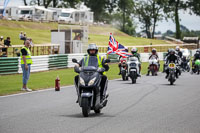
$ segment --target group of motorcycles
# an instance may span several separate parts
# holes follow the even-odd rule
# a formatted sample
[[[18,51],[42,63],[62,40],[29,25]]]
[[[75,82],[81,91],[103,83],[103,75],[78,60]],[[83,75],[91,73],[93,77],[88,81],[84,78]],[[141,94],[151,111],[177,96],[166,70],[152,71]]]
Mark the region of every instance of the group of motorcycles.
[[[181,58],[180,59],[180,63],[178,64],[174,63],[176,62],[171,62],[167,64],[164,64],[163,72],[165,72],[168,68],[169,72],[169,76],[167,78],[170,83],[170,85],[173,85],[176,80],[181,74],[181,72],[189,72],[191,71],[191,74],[198,73],[196,74],[200,74],[200,60],[197,59],[194,63],[194,64],[191,70],[190,62],[191,58],[189,56],[185,56],[185,55]],[[136,83],[136,80],[139,76],[139,62],[137,58],[135,57],[130,57],[129,59],[125,58],[123,58],[120,60],[121,66],[121,72],[122,80],[126,81],[127,80],[130,78],[131,79],[133,84]],[[157,72],[159,71],[160,66],[159,61],[155,58],[153,57],[149,59],[149,66],[148,68],[149,72],[147,75],[151,74],[153,76],[157,76]],[[178,75],[175,74],[179,73],[178,74]]]
[[[101,86],[102,74],[105,70],[104,68],[97,68],[92,66],[89,66],[85,67],[75,68],[75,72],[79,73],[79,77],[75,77],[75,85],[78,97],[77,103],[79,103],[79,105],[82,109],[82,113],[84,117],[88,117],[91,110],[94,110],[95,113],[100,113],[102,108],[106,106],[107,104],[107,100],[108,96],[107,94],[102,98],[100,95]],[[192,74],[195,73],[199,74],[200,72],[200,60],[196,60],[194,63],[192,70],[191,69],[190,64],[190,60],[189,56],[183,56],[183,57],[180,64],[177,64],[171,61],[168,65],[164,65],[163,72],[167,69],[169,70],[169,74],[168,79],[171,85],[176,81],[177,77],[177,70],[179,70],[179,75],[181,75],[181,71],[186,72],[190,72],[190,69]],[[133,84],[136,83],[137,78],[140,77],[140,62],[137,57],[131,57],[127,58],[122,58],[120,59],[121,67],[120,65],[122,80],[126,81],[130,78]],[[153,76],[157,76],[157,72],[159,71],[159,67],[160,67],[158,59],[154,58],[150,58],[152,59],[149,59],[149,64],[148,71],[149,69],[151,75]],[[107,58],[104,62],[108,63],[111,61]],[[107,89],[107,86],[108,82],[106,78],[105,86]],[[73,59],[72,62],[77,63],[78,63],[76,59]]]

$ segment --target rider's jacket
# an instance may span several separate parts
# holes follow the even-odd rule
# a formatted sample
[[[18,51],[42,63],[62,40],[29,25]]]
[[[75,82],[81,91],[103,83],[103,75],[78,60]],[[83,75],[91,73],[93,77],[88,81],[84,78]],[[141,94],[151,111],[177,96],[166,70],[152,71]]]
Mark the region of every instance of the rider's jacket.
[[[177,51],[177,55],[181,58],[182,58],[183,54],[181,51]]]
[[[140,54],[139,53],[135,53],[130,56],[131,57],[137,57],[140,63]]]
[[[149,59],[154,58],[158,60],[159,59],[158,54],[151,54],[149,58]]]
[[[106,72],[107,71],[109,70],[109,67],[107,63],[104,63],[104,58],[98,55],[98,54],[94,56],[89,56],[89,55],[85,57],[81,60],[80,60],[78,64],[81,66],[91,66],[100,67],[104,67]]]
[[[195,60],[200,59],[200,54],[195,53],[193,61],[197,61]]]
[[[169,54],[166,58],[166,64],[173,62],[174,63],[178,63],[179,65],[179,60],[178,59],[179,57],[175,54],[171,54],[173,55]]]

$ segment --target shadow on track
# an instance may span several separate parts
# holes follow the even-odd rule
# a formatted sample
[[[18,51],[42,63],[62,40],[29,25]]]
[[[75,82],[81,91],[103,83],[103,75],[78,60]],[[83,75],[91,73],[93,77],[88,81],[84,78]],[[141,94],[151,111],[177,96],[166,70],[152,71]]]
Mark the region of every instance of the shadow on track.
[[[83,113],[79,113],[77,114],[63,115],[59,115],[60,117],[64,117],[77,118],[88,118],[101,117],[116,117],[113,115],[109,115],[102,113],[98,114],[94,113],[90,113],[89,116],[90,117],[85,117],[81,114]]]

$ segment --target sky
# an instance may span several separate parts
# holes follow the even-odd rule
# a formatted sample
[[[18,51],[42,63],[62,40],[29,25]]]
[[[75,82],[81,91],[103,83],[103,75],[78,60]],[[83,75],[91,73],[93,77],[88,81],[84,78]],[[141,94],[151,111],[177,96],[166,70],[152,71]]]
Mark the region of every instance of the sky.
[[[189,11],[187,11],[179,10],[179,18],[181,19],[180,24],[185,26],[190,30],[200,30],[200,16],[192,15],[189,14]],[[168,30],[176,31],[175,30],[175,23],[170,20],[168,20],[168,22],[164,20],[162,22],[158,22],[157,24],[158,26],[156,28],[156,32],[161,31],[163,33],[167,31]],[[10,0],[10,1],[8,5],[9,6],[24,5],[23,2],[23,0]],[[0,6],[3,6],[4,0],[0,0]],[[139,24],[138,27],[136,30],[137,32],[141,31],[140,26]],[[27,0],[27,4],[29,1],[31,0]]]

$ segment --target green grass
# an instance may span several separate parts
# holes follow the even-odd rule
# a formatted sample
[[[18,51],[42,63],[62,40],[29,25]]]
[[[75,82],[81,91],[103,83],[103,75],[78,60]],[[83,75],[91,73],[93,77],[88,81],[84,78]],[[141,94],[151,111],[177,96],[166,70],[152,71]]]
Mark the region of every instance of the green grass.
[[[71,85],[74,83],[73,80],[75,75],[78,75],[74,72],[73,68],[68,68],[70,69],[63,69],[47,71],[43,72],[31,73],[30,78],[28,83],[28,87],[34,90],[36,90],[50,88],[54,87],[55,83],[55,78],[56,80],[57,75],[59,75],[61,82],[61,86]],[[13,75],[8,75],[0,76],[0,95],[5,95],[19,93],[22,86],[22,74],[17,74]],[[118,64],[110,64],[110,69],[107,73],[108,79],[110,80],[122,77],[119,75],[118,74],[119,71]],[[147,69],[148,63],[142,63],[142,74],[146,74],[147,73]],[[161,71],[163,66],[161,61]]]
[[[29,22],[24,22],[10,21],[6,21],[0,20],[0,35],[4,36],[4,39],[9,36],[10,38],[11,36],[11,44],[14,45],[22,45],[23,43],[23,41],[19,39],[19,35],[21,31],[26,32],[27,37],[31,37],[33,39],[33,43],[37,44],[50,43],[51,39],[51,34],[50,29],[54,27],[56,28],[56,26],[49,26],[49,28],[48,29],[48,24],[44,24]],[[40,26],[41,24],[43,27],[43,28]]]
[[[162,40],[148,39],[141,38],[137,37],[125,36],[115,36],[114,34],[114,38],[121,44],[125,46],[131,46],[146,45],[150,45],[152,42],[152,45],[159,44],[167,44],[166,42]],[[109,34],[107,35],[103,35],[91,34],[90,33],[88,42],[91,43],[95,43],[100,46],[107,46],[109,41]]]
[[[57,23],[42,23],[32,22],[12,21],[0,20],[0,36],[4,36],[5,39],[8,36],[12,37],[11,38],[11,44],[14,45],[20,45],[24,42],[19,39],[19,35],[21,31],[26,32],[27,36],[32,38],[34,44],[41,44],[50,43],[51,41],[51,32],[49,32],[53,29],[57,29],[58,25]],[[149,45],[150,43],[155,44],[166,44],[166,42],[165,41],[140,38],[130,36],[122,32],[117,29],[110,26],[89,26],[89,38],[88,42],[91,43],[95,43],[98,45],[103,46],[107,46],[108,44],[110,32],[111,34],[112,32],[114,36],[117,41],[122,44],[126,46],[141,45]]]

